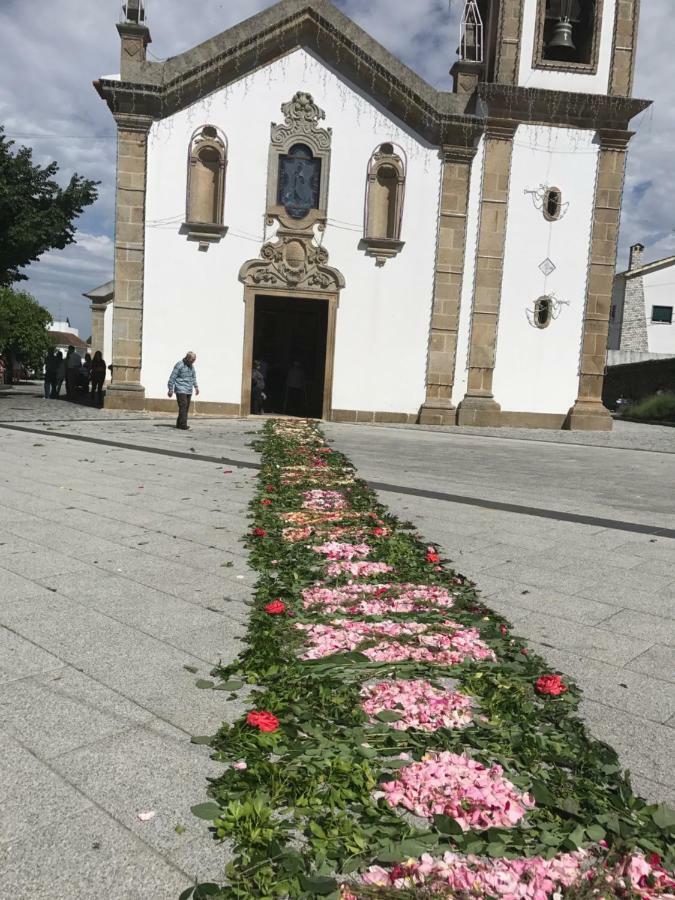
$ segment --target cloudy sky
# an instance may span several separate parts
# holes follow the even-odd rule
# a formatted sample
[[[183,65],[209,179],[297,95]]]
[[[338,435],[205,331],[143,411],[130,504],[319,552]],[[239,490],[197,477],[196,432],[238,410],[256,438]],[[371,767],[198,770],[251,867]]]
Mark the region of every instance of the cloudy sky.
[[[9,137],[33,147],[37,162],[59,161],[65,180],[73,171],[101,181],[99,201],[79,221],[77,245],[50,253],[28,268],[29,281],[23,284],[58,318],[68,317],[86,339],[90,332],[90,313],[82,292],[111,279],[115,156],[114,121],[90,83],[97,77],[119,71],[119,39],[115,27],[121,3],[111,0],[0,0],[0,119]],[[675,194],[675,168],[672,163],[672,148],[675,144],[675,110],[669,101],[675,79],[675,54],[665,24],[672,17],[672,0],[649,0],[643,3],[635,95],[655,100],[655,105],[632,124],[638,132],[631,145],[622,227],[620,264],[625,262],[627,246],[638,240],[645,242],[649,260],[675,253],[675,216],[672,199]],[[448,73],[457,43],[457,21],[461,0],[333,0],[344,11],[427,80],[442,89],[451,89]],[[270,0],[202,0],[198,4],[184,0],[146,0],[153,42],[149,48],[158,59],[176,55],[274,3]]]

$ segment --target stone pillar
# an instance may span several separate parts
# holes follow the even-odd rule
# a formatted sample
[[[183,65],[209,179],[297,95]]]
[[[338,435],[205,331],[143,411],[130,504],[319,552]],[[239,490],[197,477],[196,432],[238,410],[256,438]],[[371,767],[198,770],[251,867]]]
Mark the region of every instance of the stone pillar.
[[[613,96],[631,97],[635,65],[637,38],[640,8],[640,0],[617,0],[613,47],[610,74],[610,81],[609,94]]]
[[[466,394],[459,406],[457,421],[459,425],[495,426],[500,424],[500,406],[493,398],[492,387],[501,293],[513,140],[517,122],[488,122],[485,134],[480,220],[474,284],[468,364],[468,382]]]
[[[499,5],[499,17],[497,25],[497,35],[495,52],[494,81],[501,84],[517,84],[520,56],[523,13],[525,0],[503,0]]]
[[[582,336],[578,397],[568,416],[567,428],[582,430],[612,430],[613,419],[602,403],[602,393],[606,361],[608,333],[614,280],[627,147],[632,132],[602,130],[597,133],[600,143],[589,265],[587,293]]]
[[[438,229],[438,239],[426,381],[426,397],[418,418],[421,424],[456,425],[456,411],[451,402],[454,379],[460,304],[462,290],[471,166],[477,148],[448,146],[441,149],[443,164]]]
[[[145,202],[146,188],[147,136],[152,120],[149,116],[117,114],[118,133],[114,281],[115,302],[113,317],[113,380],[109,388],[106,403],[109,408],[140,409],[144,408],[145,394],[141,379],[144,271]]]
[[[104,321],[107,304],[103,303],[92,303],[90,308],[91,310],[92,329],[91,334],[91,351],[92,355],[99,350],[103,353],[104,349]]]

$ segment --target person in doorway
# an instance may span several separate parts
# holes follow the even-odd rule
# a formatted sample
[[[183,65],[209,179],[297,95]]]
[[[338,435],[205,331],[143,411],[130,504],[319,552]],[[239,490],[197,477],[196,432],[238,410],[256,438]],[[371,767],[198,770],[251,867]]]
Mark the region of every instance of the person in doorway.
[[[66,393],[67,399],[74,401],[76,397],[76,393],[82,365],[82,359],[73,346],[69,345],[65,360],[66,376]]]
[[[261,360],[255,360],[252,375],[252,413],[256,415],[264,413],[264,404],[267,398],[266,393],[266,382],[263,368],[263,364]]]
[[[286,389],[284,407],[284,412],[295,415],[305,414],[307,403],[306,378],[304,370],[300,362],[295,360],[292,364],[287,376],[286,383]]]
[[[103,407],[103,386],[105,382],[107,369],[105,361],[100,350],[97,350],[92,360],[90,369],[92,402],[95,402],[99,409]]]
[[[188,421],[189,409],[193,391],[197,397],[199,392],[196,372],[194,365],[197,357],[194,352],[190,351],[174,366],[168,382],[168,395],[170,399],[175,392],[178,407],[177,428],[183,430],[189,430]]]
[[[56,396],[56,388],[58,361],[55,351],[53,349],[47,354],[44,365],[44,395],[45,399],[54,399]]]
[[[56,356],[56,375],[55,398],[59,397],[61,388],[64,380],[66,372],[65,360],[62,351],[57,351]]]

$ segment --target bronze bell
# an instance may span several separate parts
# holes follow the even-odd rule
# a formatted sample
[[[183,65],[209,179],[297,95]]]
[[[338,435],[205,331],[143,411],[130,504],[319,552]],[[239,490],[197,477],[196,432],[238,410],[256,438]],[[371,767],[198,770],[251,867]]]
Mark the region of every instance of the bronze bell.
[[[548,44],[548,48],[555,48],[565,50],[575,51],[576,49],[573,39],[573,26],[570,20],[563,18],[557,23],[552,37]]]

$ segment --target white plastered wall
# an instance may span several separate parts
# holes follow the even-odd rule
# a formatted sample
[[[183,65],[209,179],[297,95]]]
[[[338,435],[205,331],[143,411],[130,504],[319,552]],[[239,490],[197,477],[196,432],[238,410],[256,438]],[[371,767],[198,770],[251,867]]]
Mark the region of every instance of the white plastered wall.
[[[598,154],[593,132],[544,126],[520,125],[515,133],[508,210],[508,219],[493,389],[495,399],[504,411],[521,411],[545,413],[566,413],[577,397],[579,361],[585,302]],[[538,190],[542,184],[561,189],[563,204],[569,204],[563,218],[549,223],[526,190]],[[570,305],[562,305],[559,317],[542,330],[530,324],[526,313],[543,294],[553,294]],[[555,271],[547,277],[538,268],[547,257],[556,265]]]
[[[675,356],[675,317],[672,324],[658,323],[652,324],[652,306],[668,306],[673,307],[675,303],[675,264],[643,275],[643,282],[647,328],[648,350],[652,353],[671,353]]]
[[[333,408],[416,413],[424,400],[429,321],[432,300],[440,163],[437,149],[427,146],[307,51],[299,50],[216,92],[205,100],[152,126],[149,137],[146,212],[146,246],[142,380],[149,398],[166,396],[166,382],[172,366],[188,350],[196,351],[202,401],[233,403],[240,402],[244,323],[243,287],[237,278],[244,261],[257,257],[262,244],[271,122],[283,122],[280,107],[298,91],[308,91],[327,115],[322,125],[333,129],[328,226],[322,240],[330,255],[329,265],[339,268],[346,280],[337,317],[333,396]],[[194,129],[210,122],[226,133],[229,145],[224,223],[230,229],[225,238],[205,253],[178,231],[184,219],[187,147]],[[380,268],[360,250],[366,168],[374,147],[388,140],[400,145],[407,155],[408,167],[402,238],[406,243],[403,253]]]
[[[107,304],[104,312],[103,329],[104,327],[103,346],[103,354],[105,361],[109,366],[112,362],[113,328],[113,320],[114,300]],[[107,378],[111,378],[109,369],[106,374]]]
[[[518,85],[526,87],[594,94],[608,94],[609,81],[617,0],[603,0],[603,20],[601,24],[597,72],[593,74],[560,71],[533,67],[533,57],[537,25],[537,16],[538,0],[525,0],[523,19]]]
[[[479,229],[484,155],[484,138],[481,137],[476,155],[472,164],[469,192],[464,269],[459,316],[457,348],[452,401],[456,407],[466,394],[468,379],[468,356],[471,326],[471,319],[475,273],[477,245]]]

